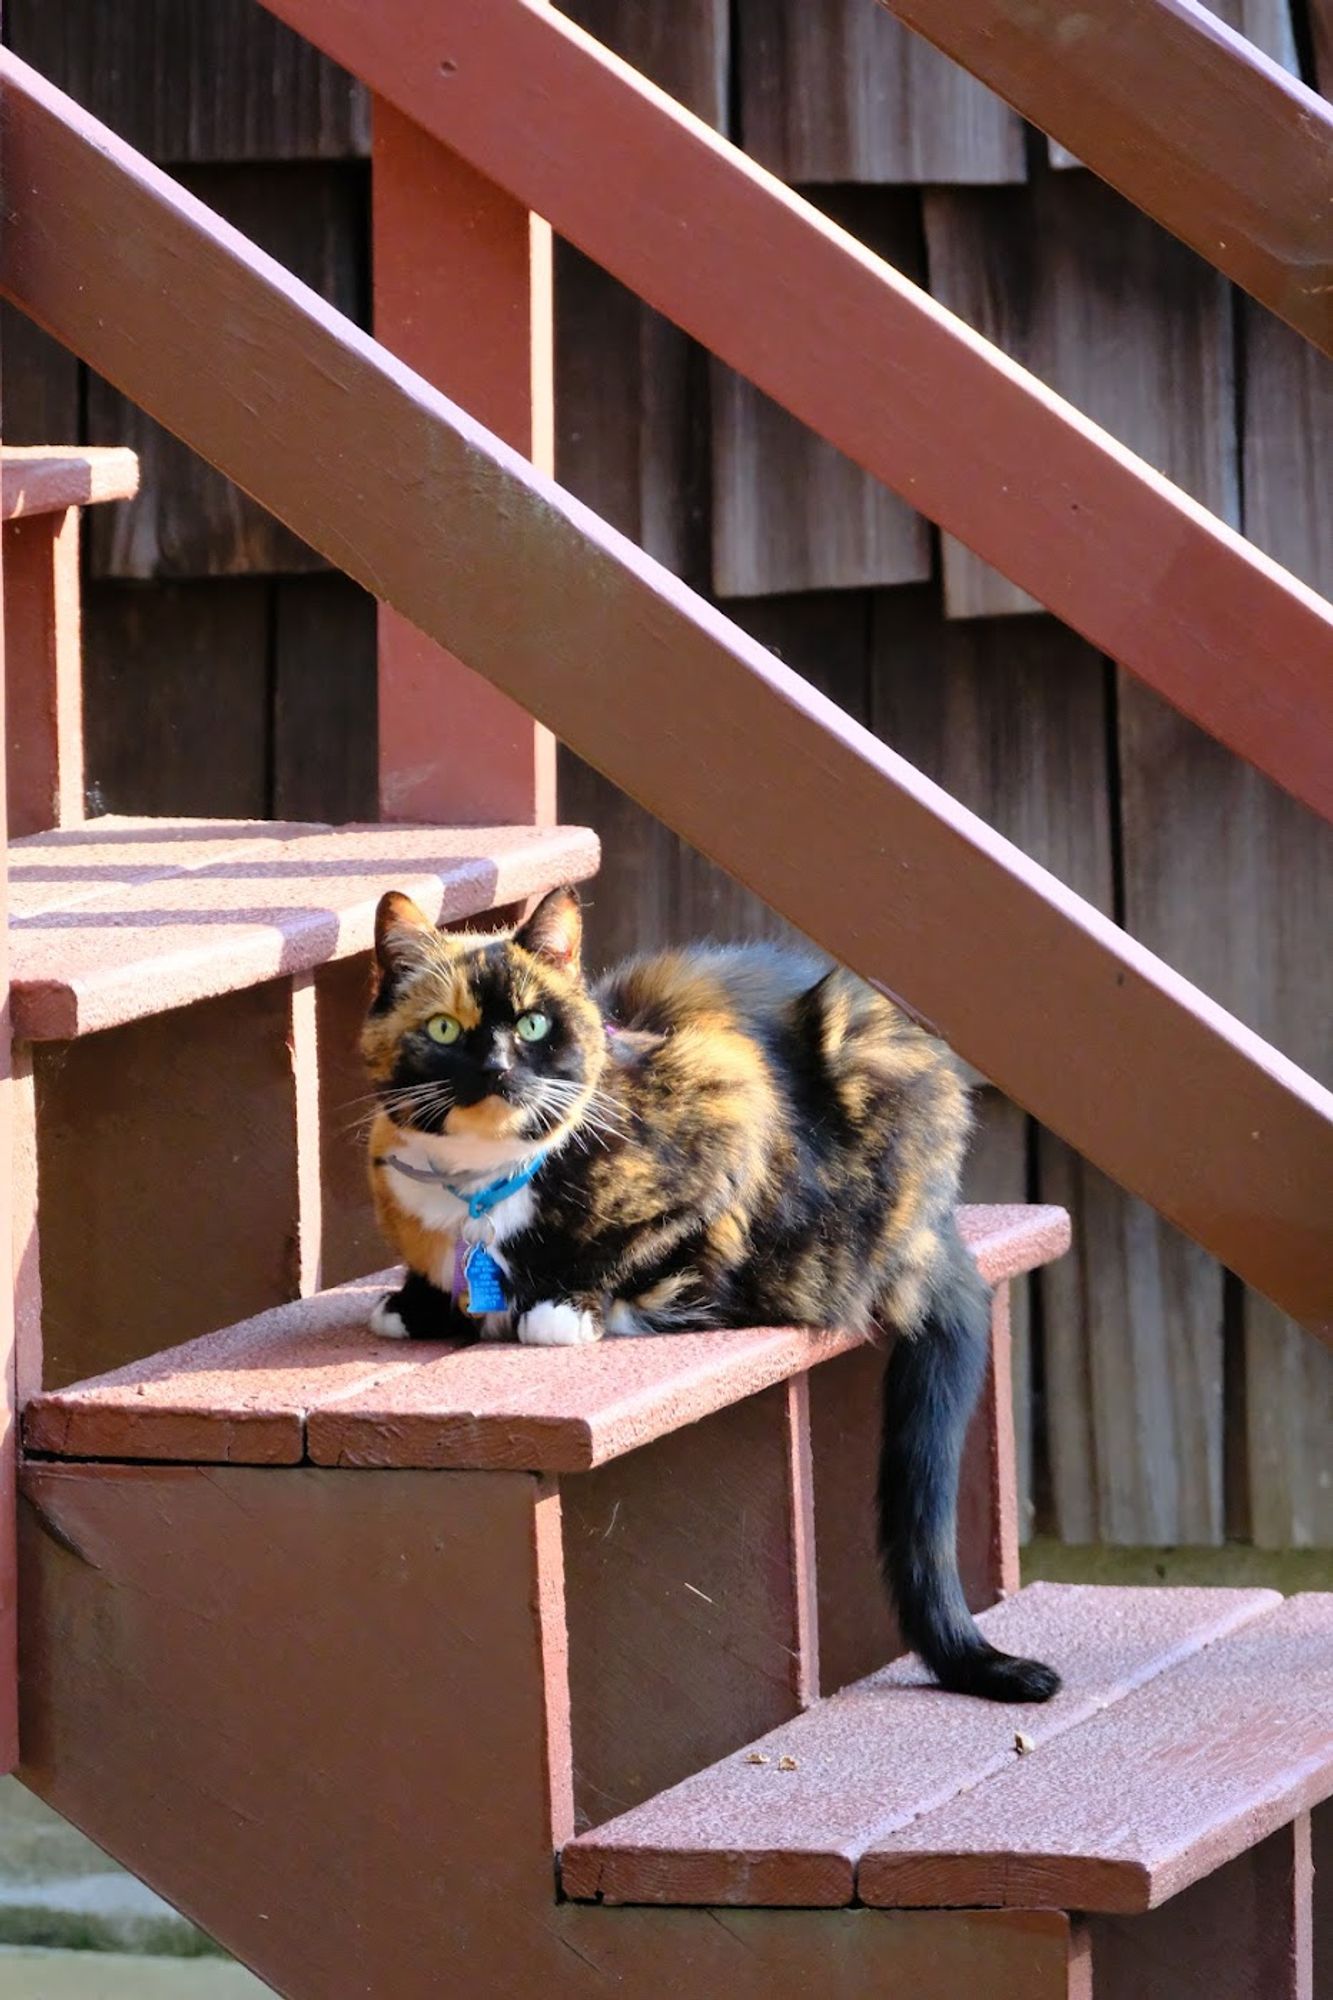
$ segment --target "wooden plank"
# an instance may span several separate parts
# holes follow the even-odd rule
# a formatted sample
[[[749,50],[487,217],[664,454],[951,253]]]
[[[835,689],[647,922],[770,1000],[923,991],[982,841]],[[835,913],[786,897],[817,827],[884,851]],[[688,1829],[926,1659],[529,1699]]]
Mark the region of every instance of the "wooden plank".
[[[976,1125],[964,1169],[963,1190],[967,1200],[1016,1202],[1027,1196],[1030,1122],[1020,1108],[992,1089],[980,1089],[973,1096]],[[1015,1439],[1015,1493],[1017,1528],[1020,1545],[1030,1540],[1034,1520],[1033,1473],[1034,1412],[1032,1394],[1031,1314],[1032,1280],[1023,1276],[1009,1283],[1009,1334],[1012,1355],[1010,1397]]]
[[[558,239],[555,246],[555,470],[563,486],[689,584],[706,590],[709,580],[710,420],[707,358],[674,326],[569,244]],[[588,944],[592,961],[603,963],[677,936],[668,907],[681,877],[703,872],[725,885],[726,879],[605,778],[561,745],[558,781],[562,810],[598,827],[607,862],[588,913]],[[728,110],[731,9],[725,0],[691,0],[668,11],[630,0],[581,0],[566,10],[579,24],[713,127],[725,128]]]
[[[925,216],[932,290],[942,302],[1220,518],[1239,524],[1231,299],[1222,279],[1097,179],[1041,172],[1025,191],[927,190]],[[942,543],[946,604],[949,616],[965,618],[1036,609],[1033,600],[950,536]]]
[[[894,1664],[827,1699],[812,1711],[573,1844],[565,1853],[562,1877],[567,1894],[604,1901],[832,1906],[854,1898],[860,1857],[902,1831],[909,1839],[916,1825],[1004,1782],[1014,1756],[1016,1718],[1042,1757],[1081,1739],[1089,1725],[1198,1655],[1279,1603],[1271,1592],[1121,1590],[1035,1585],[982,1617],[983,1631],[1001,1648],[1059,1659],[1066,1685],[1049,1705],[1018,1710],[945,1696],[928,1684],[915,1657]]]
[[[793,0],[741,0],[738,19],[741,135],[748,152],[783,179],[806,183],[988,183],[1025,179],[1022,122],[984,86],[886,14],[848,0],[832,0],[815,13]]]
[[[1333,8],[1328,0],[1311,0],[1310,13],[1316,73],[1319,87],[1326,97],[1333,97]]]
[[[1289,0],[1202,0],[1202,4],[1293,75],[1299,75],[1300,67],[1296,50]],[[1075,167],[1083,164],[1056,140],[1047,140],[1051,166],[1060,168]]]
[[[788,1387],[781,1383],[598,1469],[562,1479],[576,1830],[600,1824],[800,1713],[802,1674],[798,1600],[791,1534]]]
[[[1211,1258],[1046,1133],[1039,1134],[1039,1184],[1046,1200],[1065,1200],[1078,1221],[1071,1257],[1043,1277],[1046,1439],[1056,1531],[1062,1540],[1139,1546],[1220,1544],[1227,1526],[1223,1501],[1224,1439],[1224,1349],[1222,1272]]]
[[[285,988],[278,981],[157,1019],[135,1021],[92,1040],[36,1053],[45,1384],[66,1384],[273,1305],[290,1294],[295,1191],[294,1129]]]
[[[1333,371],[1303,341],[1269,315],[1247,303],[1242,311],[1244,531],[1257,545],[1314,588],[1326,594],[1333,589],[1333,504],[1327,472],[1333,450]]]
[[[596,827],[603,844],[603,862],[588,914],[589,949],[595,962],[607,963],[632,952],[699,938],[800,937],[769,905],[642,808],[594,769],[566,752],[563,768],[563,810]],[[863,595],[829,592],[775,600],[751,599],[728,607],[738,624],[858,721],[866,717],[868,670],[868,605]]]
[[[558,229],[762,389],[1083,632],[1300,795],[1333,809],[1333,774],[1312,746],[1310,721],[1327,713],[1326,657],[1333,614],[1319,608],[1237,539],[899,278],[865,254],[756,165],[625,71],[555,12],[516,0],[448,0],[447,24],[458,67],[440,88],[434,19],[428,29],[403,0],[366,17],[356,0],[266,0],[327,47],[354,51],[361,70],[406,112],[551,219]],[[643,162],[635,204],[607,204],[603,190],[622,181],[627,162]],[[576,150],[561,140],[574,106],[582,138]],[[1016,505],[1010,489],[1021,466],[1024,500]],[[513,115],[493,117],[502,96]]]
[[[370,820],[376,813],[375,605],[372,597],[342,576],[285,578],[273,584],[273,756],[271,809],[279,818],[341,822]]]
[[[223,467],[239,471],[314,542],[552,725],[578,750],[785,911],[841,959],[898,989],[983,1073],[1301,1319],[1333,1327],[1333,1276],[1325,1229],[1330,1136],[1329,1096],[906,765],[236,236],[7,57],[0,128],[10,167],[43,197],[25,206],[4,236],[4,283],[171,421]],[[363,467],[388,461],[417,473],[374,510],[363,505]],[[1198,639],[1227,595],[1213,571],[1202,599],[1182,590]],[[262,339],[273,396],[258,397],[245,351]],[[164,321],[145,305],[162,283],[188,308]],[[76,272],[57,248],[72,225],[89,247]],[[712,717],[708,765],[678,753]],[[141,284],[126,291],[117,249],[132,241]],[[884,857],[893,856],[905,894],[885,897]],[[1138,573],[1133,623],[1152,623]],[[1023,456],[1041,462],[1041,437],[1029,430]],[[1209,684],[1228,673],[1221,654],[1209,654]],[[932,459],[948,452],[931,410]],[[971,939],[965,979],[956,952],[960,933]],[[1040,1006],[1033,1006],[1032,967],[1045,975]],[[1235,648],[1234,594],[1224,623]],[[642,727],[650,684],[654,728]],[[1175,586],[1185,560],[1175,537]]]
[[[801,2000],[813,1990],[907,1992],[925,2000],[984,1990],[988,2000],[1089,2000],[1085,1958],[1059,1914],[808,1912],[602,1912],[554,1902],[552,1861],[568,1813],[568,1711],[561,1675],[558,1501],[524,1474],[385,1474],[368,1481],[314,1470],[46,1467],[27,1469],[24,1507],[25,1781],[279,1989],[341,2000],[384,1990],[399,2000],[434,2000],[443,1964],[464,1966],[477,1991],[591,2000],[602,1991],[726,1993],[734,2000]],[[153,1787],[141,1785],[145,1733],[156,1743]]]
[[[1333,1790],[1333,1735],[1328,1721],[1333,1695],[1333,1597],[1310,1594],[1289,1599],[1139,1688],[1032,1757],[1016,1759],[989,1781],[877,1842],[866,1852],[857,1874],[857,1891],[866,1903],[896,1907],[984,1903],[1013,1907],[1060,1907],[1128,1914],[1155,1908],[1292,1820]]]
[[[569,244],[556,242],[556,472],[563,486],[694,588],[706,588],[711,572],[709,545],[710,482],[708,361],[684,335]]]
[[[1333,1414],[1333,1371],[1328,1354],[1305,1340],[1289,1319],[1257,1294],[1248,1293],[1243,1301],[1245,1408],[1250,1533],[1256,1545],[1266,1548],[1333,1547],[1333,1484],[1329,1472],[1329,1437]]]
[[[1061,0],[1040,0],[1016,13],[997,0],[966,0],[944,12],[926,0],[879,0],[900,19],[969,69],[1134,203],[1326,351],[1333,352],[1333,226],[1326,196],[1333,159],[1333,109],[1296,78],[1285,73],[1197,0],[1139,0],[1129,33],[1121,0],[1092,0],[1080,13],[1080,33],[1068,36]]]
[[[400,1349],[366,1338],[366,1322],[390,1275],[382,1273],[282,1306],[286,1338],[274,1343],[270,1313],[242,1320],[199,1342],[152,1353],[115,1371],[115,1388],[97,1389],[86,1384],[34,1394],[24,1410],[24,1437],[30,1453],[114,1460],[142,1457],[143,1425],[135,1408],[141,1401],[170,1415],[161,1428],[165,1457],[196,1464],[298,1465],[305,1457],[305,1422],[314,1399],[335,1398],[414,1364]]]
[[[76,357],[51,339],[28,318],[7,302],[0,304],[0,394],[5,414],[5,437],[11,445],[47,446],[55,439],[75,439],[80,433],[80,365]]]
[[[326,1283],[336,1285],[376,1270],[383,1264],[384,1246],[372,1209],[366,1164],[366,1134],[375,1106],[367,1094],[365,1072],[359,1055],[359,1034],[373,986],[372,954],[361,953],[320,969],[316,976],[320,1091],[321,1188],[324,1229],[321,1258]]]
[[[1323,825],[1283,809],[1285,801],[1233,777],[1217,794],[1218,819],[1239,815],[1252,867],[1217,913],[1221,927],[1246,923],[1248,935],[1215,987],[1224,998],[1243,990],[1237,1010],[1265,1023],[1312,1073],[1328,1081],[1333,1072],[1333,1039],[1322,1000],[1333,977],[1333,849]],[[1326,470],[1333,457],[1333,384],[1327,364],[1290,330],[1247,302],[1243,319],[1244,525],[1252,540],[1316,589],[1333,590],[1333,502]],[[1262,1547],[1333,1546],[1333,1491],[1328,1478],[1327,1426],[1333,1411],[1333,1364],[1321,1352],[1304,1353],[1298,1331],[1261,1297],[1247,1292],[1242,1307],[1245,1376],[1246,1469],[1251,1532]],[[1248,919],[1239,907],[1248,894],[1260,899]]]
[[[1090,647],[1048,618],[979,621],[963,626],[944,623],[933,591],[884,593],[873,601],[870,727],[922,771],[1097,909],[1109,914],[1112,907],[1112,841],[1106,765],[1107,690],[1104,663]]]
[[[369,149],[368,101],[362,87],[297,36],[243,0],[136,0],[136,4],[108,7],[95,0],[63,0],[54,8],[40,0],[6,0],[5,42],[140,150],[163,163],[301,160],[363,154]]]
[[[1314,1960],[1313,2000],[1333,2000],[1333,1801],[1315,1807],[1311,1815],[1314,1886],[1313,1912]]]
[[[95,515],[89,527],[90,569],[93,577],[144,580],[302,572],[325,567],[322,557],[95,373],[87,381],[87,433],[96,444],[132,446],[142,467],[139,494],[129,505]],[[235,166],[191,169],[181,175],[182,184],[345,314],[364,325],[369,315],[364,283],[367,225],[366,171],[359,166],[292,164],[282,167]]]
[[[11,837],[80,821],[84,815],[83,709],[78,508],[9,521],[4,529],[5,617],[9,633],[10,672],[5,711],[9,825]]]
[[[553,461],[552,241],[549,226],[386,102],[377,102],[374,115],[373,204],[374,321],[377,337],[412,368],[447,393],[537,468],[550,473]],[[378,675],[378,747],[380,812],[392,819],[545,824],[555,819],[555,740],[512,700],[385,605],[380,612]],[[448,712],[450,728],[426,741],[421,718],[436,703]]]
[[[561,11],[599,42],[719,131],[728,129],[732,28],[730,0],[680,0],[669,9],[635,0],[572,0]]]
[[[1170,949],[1174,963],[1324,1082],[1333,1078],[1327,995],[1333,985],[1333,833],[1193,729],[1143,689],[1123,680],[1119,700],[1125,922],[1146,945]],[[1252,1530],[1267,1545],[1328,1540],[1333,1533],[1333,1501],[1323,1481],[1327,1450],[1321,1420],[1333,1405],[1333,1366],[1325,1355],[1301,1356],[1297,1336],[1260,1300],[1245,1301],[1244,1316],[1249,1504]],[[1175,1336],[1164,1346],[1177,1370],[1188,1354],[1214,1408],[1221,1368],[1222,1280],[1220,1271],[1140,1211],[1131,1226],[1139,1248],[1131,1285],[1153,1284],[1159,1270],[1177,1296],[1166,1322]],[[1202,1466],[1186,1457],[1178,1437],[1169,1482],[1179,1476],[1199,1488]],[[1099,1369],[1123,1350],[1098,1329],[1090,1350]],[[1133,1359],[1140,1385],[1162,1370],[1141,1351]],[[1160,1540],[1179,1541],[1178,1524],[1159,1515]],[[1041,1182],[1049,1199],[1060,1199],[1059,1178]],[[1221,1538],[1221,1517],[1214,1504],[1210,1539]],[[1139,1540],[1132,1518],[1123,1523],[1124,1539]],[[1212,1444],[1207,1488],[1216,1491]],[[1211,857],[1206,873],[1196,865],[1200,854]]]
[[[1108,707],[1106,666],[1082,641],[1048,619],[1026,618],[942,624],[933,592],[898,593],[875,600],[872,727],[926,773],[1106,914],[1113,906],[1112,813],[1105,753]],[[1091,1437],[1087,1348],[1094,1339],[1116,1359],[1123,1331],[1092,1320],[1081,1273],[1089,1257],[1100,1270],[1101,1239],[1088,1237],[1095,1218],[1079,1205],[1072,1257],[1044,1276],[1047,1450],[1057,1456],[1061,1533],[1072,1520],[1063,1474],[1092,1483],[1096,1461],[1079,1447]],[[1016,1107],[986,1090],[981,1104],[994,1103],[1002,1140],[993,1166],[980,1155],[967,1184],[993,1195],[1025,1188],[1026,1121]],[[1014,1409],[1027,1501],[1019,1522],[1030,1522],[1031,1394],[1016,1381]],[[1029,1287],[1015,1287],[1016,1354],[1021,1368],[1031,1363],[1024,1337]],[[1059,1198],[1081,1203],[1082,1183],[1070,1176]],[[1158,1382],[1168,1361],[1159,1344],[1152,1380]],[[1139,1339],[1152,1340],[1152,1327],[1143,1327]]]
[[[321,1092],[319,1073],[316,975],[308,970],[293,977],[288,988],[287,1044],[292,1071],[296,1193],[293,1257],[295,1290],[302,1299],[319,1293],[326,1281],[322,1270],[323,1220],[322,1198],[320,1108]]]
[[[64,513],[68,508],[134,497],[138,484],[138,465],[132,453],[122,448],[54,447],[48,444],[32,446],[6,445],[0,453],[0,513],[5,521],[28,518],[45,513]]]
[[[1216,2000],[1312,2000],[1310,1815],[1303,1815],[1155,1911],[1130,1917],[1099,1917],[1090,1923],[1096,2000],[1138,2000],[1145,1994],[1207,1995]]]
[[[0,863],[0,1087],[0,1198],[11,1217],[10,1230],[0,1230],[0,1771],[11,1771],[18,1757],[16,1488],[18,1447],[17,1420],[20,1363],[19,1338],[24,1329],[16,1323],[31,1300],[30,1272],[25,1277],[23,1262],[35,1213],[35,1165],[31,1150],[30,1103],[21,1064],[16,1078],[11,1024],[8,955],[8,851]],[[0,546],[0,709],[3,713],[6,678],[4,555]],[[0,766],[0,817],[7,817],[6,774]]]
[[[597,841],[586,829],[555,827],[286,827],[282,838],[256,842],[250,825],[216,825],[214,857],[195,868],[164,867],[156,877],[108,885],[99,869],[97,902],[36,909],[16,922],[13,942],[16,1027],[28,1039],[62,1041],[295,973],[371,948],[378,896],[391,884],[412,896],[435,922],[456,922],[590,876],[597,868]],[[168,862],[178,827],[148,824],[143,844],[161,840]],[[55,872],[78,868],[83,855],[56,845]],[[34,844],[27,844],[24,859],[35,864]]]
[[[53,1392],[29,1407],[29,1437],[34,1447],[75,1456],[180,1460],[209,1457],[201,1440],[212,1434],[233,1463],[244,1459],[253,1427],[261,1462],[272,1456],[275,1425],[291,1453],[294,1418],[322,1413],[308,1428],[308,1454],[321,1463],[584,1472],[843,1353],[860,1335],[759,1328],[609,1341],[552,1362],[548,1352],[509,1344],[460,1352],[430,1342],[394,1348],[368,1329],[370,1308],[397,1274],[382,1270],[314,1300],[298,1299],[258,1318],[176,1346],[104,1379]],[[960,1210],[960,1225],[984,1273],[995,1282],[1062,1252],[1068,1241],[1067,1218],[1050,1209],[982,1207]],[[366,1396],[350,1396],[352,1384],[324,1374],[316,1335],[338,1333],[348,1362],[362,1358]]]
[[[271,810],[268,669],[271,612],[267,587],[256,579],[226,583],[178,583],[157,585],[151,592],[126,583],[93,585],[87,593],[84,662],[84,716],[89,803],[94,812],[186,813],[260,818]]]
[[[929,525],[902,500],[722,363],[714,363],[712,374],[713,440],[713,590],[722,597],[747,597],[823,589],[845,589],[920,581],[931,575],[932,557]],[[841,188],[821,201],[821,208],[859,240],[917,284],[926,281],[917,192]]]

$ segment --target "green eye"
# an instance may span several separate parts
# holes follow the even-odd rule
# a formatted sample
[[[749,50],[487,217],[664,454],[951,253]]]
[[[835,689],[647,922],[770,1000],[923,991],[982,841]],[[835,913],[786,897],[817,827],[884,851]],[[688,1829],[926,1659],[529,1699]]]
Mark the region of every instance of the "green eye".
[[[462,1032],[461,1023],[453,1016],[446,1014],[432,1016],[426,1023],[426,1030],[431,1039],[438,1044],[446,1046],[456,1043]]]
[[[521,1040],[528,1043],[535,1043],[545,1038],[549,1032],[550,1026],[549,1018],[541,1012],[529,1012],[519,1017],[516,1023],[516,1032]]]

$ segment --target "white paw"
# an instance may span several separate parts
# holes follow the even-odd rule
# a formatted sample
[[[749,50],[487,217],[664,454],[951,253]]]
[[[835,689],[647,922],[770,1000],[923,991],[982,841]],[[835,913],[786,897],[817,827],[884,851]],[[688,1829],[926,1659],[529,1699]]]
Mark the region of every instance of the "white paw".
[[[387,1295],[378,1302],[371,1315],[369,1323],[371,1331],[383,1338],[401,1340],[410,1338],[409,1331],[402,1318],[392,1306],[392,1295]]]
[[[570,1346],[591,1343],[601,1338],[601,1327],[595,1315],[582,1311],[568,1302],[543,1301],[523,1315],[518,1324],[518,1337],[521,1343],[545,1346]]]

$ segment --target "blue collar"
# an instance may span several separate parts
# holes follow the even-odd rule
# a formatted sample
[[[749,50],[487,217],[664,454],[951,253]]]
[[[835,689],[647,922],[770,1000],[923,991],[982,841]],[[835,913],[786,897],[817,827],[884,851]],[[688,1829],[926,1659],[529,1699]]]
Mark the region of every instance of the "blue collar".
[[[508,1177],[491,1183],[471,1193],[454,1185],[440,1168],[418,1167],[389,1154],[381,1157],[378,1164],[390,1167],[409,1178],[442,1186],[466,1207],[469,1217],[474,1220],[481,1219],[502,1202],[531,1182],[547,1158],[547,1149],[543,1149],[526,1165]]]

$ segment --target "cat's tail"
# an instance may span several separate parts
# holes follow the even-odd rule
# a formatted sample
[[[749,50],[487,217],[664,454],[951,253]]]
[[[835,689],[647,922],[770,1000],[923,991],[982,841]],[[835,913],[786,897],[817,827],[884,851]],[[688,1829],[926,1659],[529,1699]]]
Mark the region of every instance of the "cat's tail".
[[[1059,1675],[1041,1662],[1006,1654],[986,1642],[967,1607],[959,1575],[956,1544],[959,1473],[965,1434],[983,1382],[989,1344],[989,1300],[985,1286],[950,1221],[947,1254],[919,1326],[896,1337],[885,1371],[878,1497],[882,1560],[903,1635],[945,1688],[998,1701],[1046,1701],[1060,1688]]]

